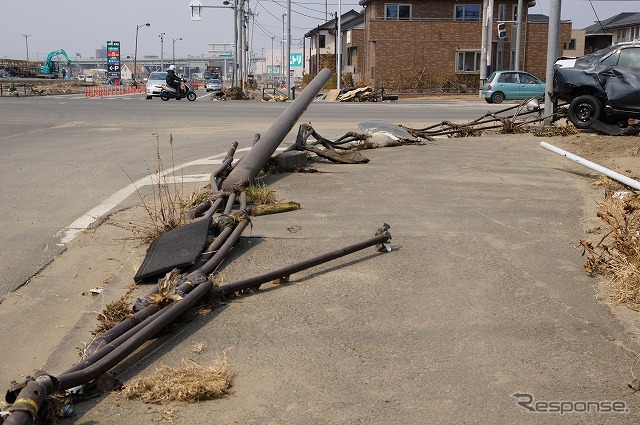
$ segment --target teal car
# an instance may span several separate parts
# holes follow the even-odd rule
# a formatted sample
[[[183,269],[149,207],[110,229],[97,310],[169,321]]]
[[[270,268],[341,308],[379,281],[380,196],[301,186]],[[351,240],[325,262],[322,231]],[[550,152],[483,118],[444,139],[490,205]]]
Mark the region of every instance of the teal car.
[[[533,75],[527,72],[507,70],[508,71],[497,71],[492,73],[487,80],[483,87],[482,93],[487,103],[494,103],[498,104],[505,100],[521,100],[533,98],[543,98],[545,93],[545,83]]]

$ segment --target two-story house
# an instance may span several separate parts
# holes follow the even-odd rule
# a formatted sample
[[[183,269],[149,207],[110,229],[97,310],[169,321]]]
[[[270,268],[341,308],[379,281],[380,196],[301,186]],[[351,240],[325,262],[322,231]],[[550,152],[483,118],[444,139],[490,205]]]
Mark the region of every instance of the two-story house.
[[[604,48],[616,43],[632,41],[640,39],[640,12],[625,12],[606,19],[604,19],[589,26],[584,29],[585,34],[584,51],[580,54],[587,54]]]
[[[309,51],[307,58],[309,73],[314,76],[323,68],[336,69],[337,37],[336,38],[338,24],[337,19],[335,18],[327,22],[308,32],[303,37],[310,38]],[[345,48],[345,44],[344,39],[345,35],[353,26],[353,19],[359,19],[362,24],[362,15],[354,10],[350,10],[342,15],[340,24],[342,32],[343,42],[342,53],[344,56]]]
[[[364,21],[359,27],[363,29],[361,40],[356,40],[353,51],[343,47],[343,54],[357,53],[357,59],[363,65],[348,70],[354,74],[354,81],[361,81],[369,85],[403,89],[417,89],[442,86],[448,82],[466,84],[470,87],[477,87],[479,82],[482,36],[482,2],[478,0],[430,0],[411,0],[393,4],[387,0],[359,0],[364,9]],[[515,68],[517,0],[495,0],[493,12],[491,70],[511,69]],[[546,68],[548,17],[544,15],[530,14],[524,9],[521,28],[520,69],[526,70],[544,79]],[[559,57],[565,44],[571,42],[571,21],[562,21],[560,30]],[[506,24],[506,38],[498,38],[497,23]],[[335,19],[318,29],[335,27]],[[310,65],[310,73],[314,75],[318,68]],[[310,64],[315,60],[311,54]],[[343,39],[348,38],[343,30]]]

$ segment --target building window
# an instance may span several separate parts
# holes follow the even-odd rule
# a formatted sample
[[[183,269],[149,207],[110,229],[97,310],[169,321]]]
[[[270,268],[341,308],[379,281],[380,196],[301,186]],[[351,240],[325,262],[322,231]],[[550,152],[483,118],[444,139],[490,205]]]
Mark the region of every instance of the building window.
[[[478,73],[480,69],[480,51],[458,51],[456,58],[456,72],[461,73]]]
[[[498,9],[498,21],[505,21],[507,20],[506,15],[506,4],[499,4]]]
[[[385,4],[385,20],[409,20],[411,17],[411,4]]]
[[[479,21],[481,8],[479,4],[472,4],[468,5],[456,5],[454,12],[454,19],[457,21]]]
[[[318,39],[319,48],[325,48],[326,46],[326,36],[324,35],[320,35],[319,34]]]
[[[571,39],[571,41],[567,43],[564,43],[564,49],[567,50],[575,50],[576,48],[576,39]]]

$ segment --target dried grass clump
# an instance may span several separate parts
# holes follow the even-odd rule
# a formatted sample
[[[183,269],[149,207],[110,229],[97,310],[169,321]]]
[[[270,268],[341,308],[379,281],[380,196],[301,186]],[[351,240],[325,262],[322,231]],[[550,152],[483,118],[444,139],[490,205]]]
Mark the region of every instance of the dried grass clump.
[[[112,328],[118,324],[123,320],[133,315],[131,305],[128,301],[129,295],[125,294],[119,299],[108,304],[98,315],[99,326],[91,333],[95,336],[99,336]]]
[[[125,397],[147,403],[163,404],[173,401],[187,402],[192,403],[208,399],[218,398],[228,393],[231,386],[232,375],[226,357],[217,361],[214,366],[206,367],[201,366],[191,360],[183,359],[180,366],[174,368],[165,366],[158,369],[151,377],[137,379],[124,386],[122,392]]]
[[[255,181],[248,186],[246,190],[247,202],[253,204],[258,205],[262,205],[271,204],[277,202],[275,191],[269,189],[265,183],[261,181]]]
[[[603,201],[597,213],[598,217],[608,226],[609,231],[595,247],[588,241],[580,241],[583,248],[583,255],[587,255],[585,270],[590,274],[604,274],[611,282],[611,295],[615,302],[626,304],[630,307],[636,309],[640,308],[640,198],[637,194],[629,193],[618,195],[614,193]]]
[[[526,132],[526,128],[523,127],[522,123],[516,122],[515,117],[513,118],[501,119],[502,127],[500,130],[500,133],[505,134],[518,134]]]
[[[565,126],[557,126],[553,125],[545,128],[542,130],[534,132],[534,136],[541,137],[564,136],[574,135],[579,133],[579,130],[568,120]]]
[[[171,167],[165,168],[160,149],[159,133],[152,133],[155,139],[152,143],[155,155],[155,166],[153,171],[149,165],[147,168],[151,182],[152,196],[143,196],[138,188],[138,193],[147,216],[142,219],[128,222],[118,222],[108,218],[107,223],[132,232],[134,236],[130,238],[145,244],[150,243],[163,233],[186,224],[190,221],[187,217],[192,208],[211,197],[210,185],[194,189],[190,194],[185,192],[182,176],[176,176],[173,154],[173,136],[169,134],[169,143],[171,151]]]

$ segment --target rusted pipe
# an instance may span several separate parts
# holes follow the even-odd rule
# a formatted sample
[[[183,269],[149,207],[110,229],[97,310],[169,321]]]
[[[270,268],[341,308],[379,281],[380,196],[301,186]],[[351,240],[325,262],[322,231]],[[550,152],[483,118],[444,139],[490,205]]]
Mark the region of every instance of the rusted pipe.
[[[221,247],[231,234],[235,227],[225,227],[209,246],[205,252],[199,257],[195,264],[187,269],[187,273],[197,270],[203,266]]]
[[[209,279],[198,285],[188,294],[181,300],[174,303],[161,315],[133,337],[129,339],[97,362],[85,369],[58,376],[60,390],[65,390],[90,381],[96,378],[113,367],[132,353],[149,339],[165,328],[170,324],[179,316],[185,312],[213,288],[213,283]]]
[[[231,248],[233,247],[243,232],[250,222],[248,218],[240,221],[235,228],[227,240],[217,252],[205,263],[197,270],[207,275],[213,272],[226,257]]]
[[[25,387],[21,389],[15,400],[11,400],[11,395],[8,394],[9,402],[13,404],[9,410],[10,414],[3,422],[4,425],[29,425],[35,422],[39,410],[46,396],[51,394],[57,389],[58,381],[40,370],[36,375],[35,379],[27,382]]]
[[[382,234],[361,242],[308,259],[301,262],[272,271],[264,274],[219,286],[219,292],[224,295],[255,287],[274,280],[282,278],[287,278],[292,274],[347,255],[366,248],[380,244],[388,244],[391,239],[390,233],[385,229]]]
[[[85,369],[95,363],[108,354],[128,339],[132,337],[155,320],[156,318],[165,313],[169,306],[165,306],[157,311],[157,314],[152,315],[147,318],[109,342],[104,342],[90,355],[72,367],[66,370],[63,374],[67,374]]]
[[[235,202],[236,196],[237,196],[235,192],[233,192],[229,194],[225,208],[223,214],[228,216],[231,212],[233,208],[233,206]]]

